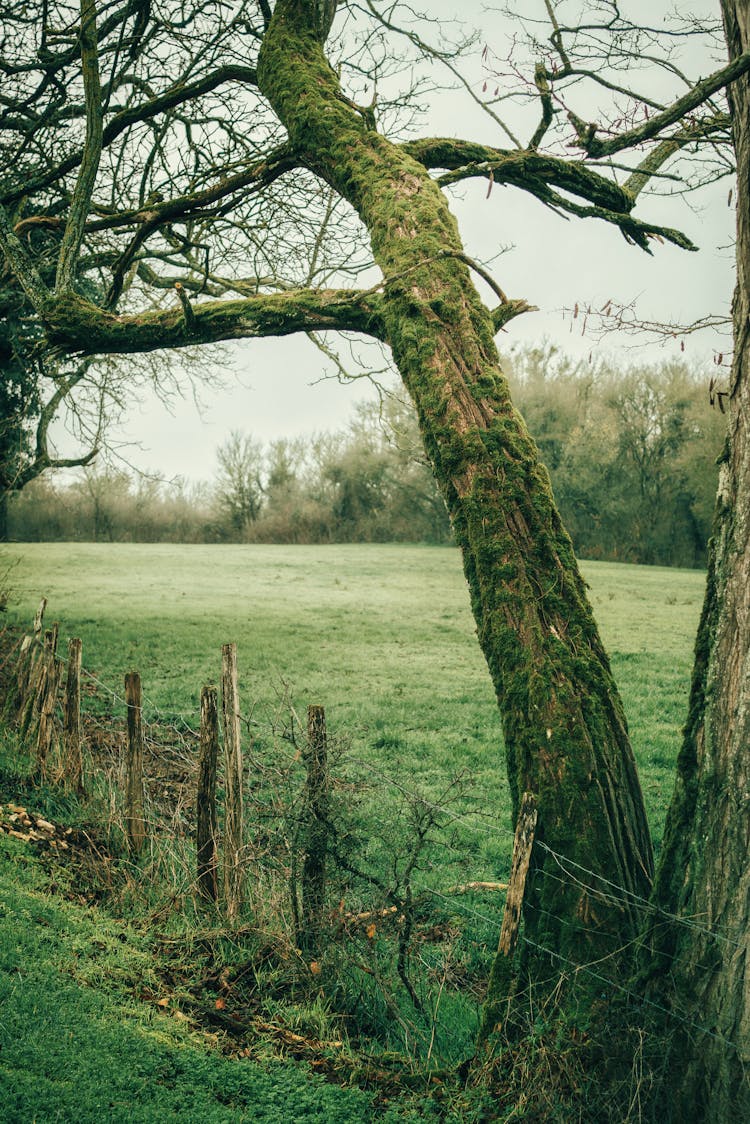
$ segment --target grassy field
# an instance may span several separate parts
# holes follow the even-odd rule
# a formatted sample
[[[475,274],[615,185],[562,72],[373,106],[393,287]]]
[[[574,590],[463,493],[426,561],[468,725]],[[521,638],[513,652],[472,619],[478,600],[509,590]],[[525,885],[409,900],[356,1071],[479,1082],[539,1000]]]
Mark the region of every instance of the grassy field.
[[[511,836],[500,723],[486,669],[477,644],[458,552],[452,549],[393,546],[273,547],[26,544],[3,548],[4,561],[13,560],[8,618],[27,628],[42,594],[49,599],[47,622],[59,619],[61,637],[82,636],[85,667],[95,676],[84,702],[106,730],[109,715],[124,718],[123,676],[137,667],[144,682],[146,728],[197,725],[201,685],[219,679],[221,643],[238,641],[242,709],[252,720],[245,732],[253,847],[275,830],[262,802],[273,797],[291,748],[277,730],[312,702],[326,705],[330,733],[349,744],[341,765],[339,807],[360,841],[357,861],[387,881],[407,861],[410,826],[462,772],[458,795],[422,853],[412,881],[419,904],[409,969],[421,1006],[414,1008],[396,973],[397,930],[355,935],[323,949],[313,977],[290,937],[285,880],[257,874],[246,938],[224,937],[220,918],[207,919],[192,902],[193,857],[188,818],[153,841],[147,857],[133,868],[111,834],[117,805],[94,784],[95,802],[83,806],[51,789],[23,789],[23,766],[10,734],[0,746],[0,804],[21,798],[61,822],[108,822],[115,855],[113,887],[101,889],[103,909],[83,910],[57,898],[67,879],[78,899],[84,887],[76,870],[42,869],[24,855],[24,844],[0,835],[0,1002],[11,1014],[0,1022],[0,1093],[10,1121],[55,1116],[60,1119],[244,1119],[285,1119],[285,1103],[300,1105],[303,1119],[355,1121],[384,1115],[364,1094],[312,1084],[300,1071],[223,1060],[213,1039],[154,1011],[153,996],[168,987],[168,1014],[183,1005],[201,1025],[214,1009],[217,965],[225,964],[238,1014],[319,1041],[342,1038],[331,1065],[352,1074],[363,1056],[451,1072],[472,1052],[487,972],[497,940],[501,899],[493,893],[444,897],[441,891],[462,881],[503,879],[509,867]],[[698,572],[593,563],[583,565],[594,607],[624,697],[654,836],[659,839],[671,792],[704,579]],[[481,1105],[455,1088],[448,1108],[406,1091],[392,1118],[488,1120]],[[124,1071],[109,1092],[102,1082],[100,1058]],[[365,897],[347,899],[347,908],[370,908],[365,885]],[[350,893],[346,874],[331,896]]]
[[[173,996],[155,1002],[169,993],[155,970],[157,963],[145,937],[102,914],[49,896],[48,880],[15,840],[0,835],[0,1116],[5,1124],[25,1124],[32,1120],[54,1120],[90,1124],[111,1121],[145,1124],[174,1119],[190,1124],[228,1124],[241,1121],[283,1124],[290,1119],[289,1104],[294,1103],[294,1119],[355,1124],[372,1118],[371,1098],[357,1090],[340,1089],[312,1079],[302,1070],[269,1058],[263,1067],[250,1060],[232,1060],[206,1048],[206,1040],[195,1033]]]
[[[465,769],[474,782],[465,807],[480,810],[496,825],[508,829],[508,807],[500,725],[489,678],[478,646],[458,554],[454,549],[381,545],[324,547],[18,544],[4,550],[19,563],[12,573],[11,618],[26,625],[42,595],[49,597],[47,620],[60,620],[61,636],[82,636],[85,666],[120,696],[124,673],[134,668],[142,673],[146,716],[182,717],[196,723],[201,685],[219,679],[221,643],[237,640],[243,708],[260,720],[270,720],[287,691],[301,714],[308,703],[325,704],[331,729],[351,739],[354,752],[384,772],[434,795],[458,769]],[[584,562],[594,608],[625,703],[654,835],[660,838],[686,704],[693,643],[705,581],[701,572]],[[103,690],[94,706],[118,706]],[[477,879],[490,872],[477,868]]]

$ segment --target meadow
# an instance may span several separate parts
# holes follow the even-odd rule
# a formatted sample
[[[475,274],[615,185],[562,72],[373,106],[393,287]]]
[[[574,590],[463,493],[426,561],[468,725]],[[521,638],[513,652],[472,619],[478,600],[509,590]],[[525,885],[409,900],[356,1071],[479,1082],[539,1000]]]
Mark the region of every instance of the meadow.
[[[458,553],[454,548],[380,545],[310,546],[208,546],[105,544],[13,544],[4,553],[17,563],[11,571],[10,619],[27,626],[42,594],[50,600],[46,620],[60,620],[61,637],[82,637],[85,667],[116,695],[121,695],[124,672],[137,668],[143,680],[145,719],[183,720],[196,725],[201,685],[219,679],[221,643],[237,641],[243,710],[262,727],[291,702],[300,715],[309,703],[325,705],[330,730],[350,742],[353,755],[400,782],[433,797],[461,770],[469,783],[461,812],[477,812],[495,831],[478,839],[475,878],[490,877],[499,858],[495,832],[508,836],[509,812],[500,723],[490,682],[477,641]],[[705,580],[699,571],[590,562],[582,564],[593,605],[625,704],[654,836],[660,840],[687,699],[693,645]],[[105,688],[90,705],[117,710],[118,702]]]
[[[264,960],[236,991],[234,1000],[263,1020],[320,1040],[346,1037],[347,1049],[410,1057],[416,1066],[455,1066],[471,1053],[489,963],[497,940],[502,896],[490,893],[444,895],[456,883],[501,879],[508,873],[512,839],[499,716],[474,627],[458,552],[449,547],[372,546],[195,546],[115,544],[14,544],[2,549],[10,588],[8,621],[27,629],[41,596],[49,598],[46,622],[60,621],[61,653],[69,636],[81,636],[89,685],[83,705],[105,728],[110,718],[124,719],[123,677],[132,668],[142,673],[146,731],[197,728],[201,686],[220,677],[220,645],[237,641],[251,821],[255,814],[254,840],[270,837],[284,766],[294,751],[286,735],[310,703],[325,705],[331,739],[341,747],[339,808],[360,847],[355,860],[382,879],[403,878],[417,821],[439,808],[410,880],[417,905],[409,968],[420,1006],[414,1009],[396,973],[399,942],[385,930],[323,952],[321,983],[301,981],[293,950],[271,967]],[[626,707],[654,838],[658,845],[672,788],[705,576],[699,572],[604,563],[583,563],[584,575]],[[204,953],[206,917],[185,910],[192,876],[189,818],[176,833],[167,828],[137,872],[124,865],[127,890],[111,897],[108,912],[151,936],[149,968],[179,982],[193,1008]],[[58,942],[27,1002],[62,986],[73,1021],[93,998],[68,995],[56,973],[69,956],[58,904],[44,899]],[[290,944],[285,876],[264,883],[277,913],[253,900],[253,920]],[[212,932],[211,951],[244,981],[259,947]],[[47,790],[31,794],[46,815],[92,816]],[[118,968],[102,971],[99,1022],[107,1026],[119,983]],[[96,1055],[103,1047],[94,1034],[81,1055],[96,1106]],[[17,799],[8,749],[1,762],[0,802]],[[19,1115],[53,1106],[60,1090],[40,1099],[19,1092]],[[40,1051],[19,1046],[12,1080],[25,1068],[35,1069]],[[366,1119],[370,1107],[342,1104],[343,1118]],[[364,880],[365,897],[347,899],[347,908],[371,908]],[[113,1028],[108,1050],[128,1050]],[[143,1119],[158,1119],[161,1109],[145,1106]],[[464,1104],[456,1118],[474,1119]],[[322,1105],[311,1116],[330,1118]],[[163,947],[173,949],[165,967]]]

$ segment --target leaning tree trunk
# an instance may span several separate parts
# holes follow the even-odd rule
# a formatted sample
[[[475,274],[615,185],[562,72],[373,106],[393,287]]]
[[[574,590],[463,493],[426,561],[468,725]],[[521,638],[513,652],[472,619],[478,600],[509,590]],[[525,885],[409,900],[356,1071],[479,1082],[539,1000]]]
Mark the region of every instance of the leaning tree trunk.
[[[706,595],[697,645],[690,708],[655,890],[655,904],[667,913],[681,916],[683,922],[669,925],[664,914],[656,914],[650,929],[650,985],[661,1006],[673,1008],[669,1101],[676,1106],[676,1119],[724,1122],[750,1118],[750,684],[750,273],[750,82],[743,76],[729,90],[737,165],[737,283],[733,309],[735,349],[731,374],[727,452],[721,471]],[[750,5],[747,0],[723,0],[722,7],[730,57],[750,49]]]
[[[640,895],[650,891],[652,868],[650,839],[624,715],[568,537],[556,511],[547,474],[523,422],[512,405],[495,346],[493,321],[471,282],[455,223],[441,192],[420,164],[376,132],[373,120],[344,97],[315,30],[315,0],[278,0],[259,56],[258,81],[310,168],[349,201],[369,230],[375,258],[382,271],[387,341],[417,410],[425,446],[447,504],[461,550],[480,642],[489,666],[501,712],[515,809],[524,790],[537,794],[540,838],[552,849]],[[558,955],[579,957],[587,941],[621,944],[634,934],[638,919],[627,907],[586,888],[585,880],[545,877],[538,867],[527,894],[526,933]],[[538,851],[536,864],[543,865],[546,852]]]

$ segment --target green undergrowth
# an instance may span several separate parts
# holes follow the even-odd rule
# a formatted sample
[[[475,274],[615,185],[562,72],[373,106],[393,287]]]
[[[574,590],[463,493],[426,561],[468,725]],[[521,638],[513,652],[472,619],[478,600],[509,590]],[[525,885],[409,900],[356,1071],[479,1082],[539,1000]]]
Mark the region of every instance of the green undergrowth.
[[[288,1121],[291,1103],[297,1120],[362,1121],[372,1117],[372,1098],[356,1090],[328,1085],[299,1068],[269,1058],[262,1067],[253,1061],[227,1058],[179,1016],[179,1000],[172,997],[165,1008],[138,998],[143,995],[158,997],[164,992],[150,938],[92,908],[86,909],[45,892],[47,877],[22,842],[0,836],[0,1093],[4,1123],[49,1119],[72,1121],[240,1121]]]
[[[426,1009],[418,1013],[396,979],[393,917],[368,925],[329,924],[319,951],[303,957],[283,916],[289,913],[282,882],[248,880],[248,900],[237,925],[228,927],[220,911],[196,900],[191,841],[154,835],[139,860],[130,856],[95,800],[79,801],[51,785],[34,782],[32,761],[6,729],[0,739],[0,811],[19,804],[48,819],[78,827],[64,856],[2,835],[0,948],[12,945],[14,959],[1,962],[7,980],[23,979],[25,1003],[15,1007],[12,988],[0,997],[13,1013],[2,1025],[14,1049],[0,1048],[0,1094],[19,1111],[6,1119],[25,1120],[54,1112],[57,1119],[86,1120],[102,1112],[110,1119],[157,1120],[172,1113],[188,1120],[274,1119],[278,1097],[292,1097],[305,1119],[484,1119],[485,1090],[463,1091],[458,1070],[473,1051],[480,996],[470,977],[483,982],[495,933],[495,916],[488,916],[482,950],[462,938],[460,916],[429,901],[415,910],[415,938],[420,968],[413,978]],[[125,1076],[108,1086],[96,1057],[116,1066],[134,1063],[135,1079]],[[343,1090],[338,1100],[330,1084],[303,1085],[310,1067]],[[191,1073],[199,1083],[214,1064],[216,1068],[191,1109]],[[297,1060],[296,1069],[281,1069],[280,1056]],[[150,1083],[161,1079],[169,1091],[156,1095]],[[73,1095],[81,1097],[80,1112],[73,1113]],[[135,1098],[131,1114],[122,1107]]]
[[[477,642],[458,554],[454,549],[369,546],[306,548],[24,544],[9,548],[18,559],[8,618],[26,629],[42,594],[50,599],[46,621],[59,620],[63,655],[67,636],[82,636],[87,672],[84,709],[96,725],[96,761],[88,761],[85,802],[35,779],[30,762],[7,732],[0,739],[0,800],[27,803],[48,818],[87,830],[95,850],[64,865],[29,856],[22,843],[4,842],[4,871],[23,873],[57,919],[89,902],[77,920],[124,936],[95,938],[128,946],[119,976],[101,948],[93,958],[103,970],[84,979],[66,939],[50,942],[47,989],[71,1027],[58,1036],[54,1064],[25,1060],[16,1028],[0,1054],[26,1100],[24,1120],[44,1115],[19,1073],[29,1066],[50,1107],[58,1096],[66,1120],[68,1057],[82,1043],[80,1083],[99,1099],[99,1115],[118,1120],[119,1092],[108,1109],[85,1052],[96,1053],[95,1027],[106,1027],[101,1048],[114,1056],[143,1024],[144,1074],[163,1072],[167,1099],[121,1119],[243,1119],[243,1096],[258,1099],[248,1119],[274,1119],[275,1079],[310,1110],[311,1118],[366,1120],[368,1115],[473,1120],[499,1118],[458,1080],[473,1051],[487,975],[496,945],[503,895],[481,891],[454,893],[456,884],[507,879],[511,849],[510,806],[496,705]],[[588,563],[584,575],[626,708],[652,829],[660,840],[686,706],[693,633],[702,597],[703,575],[688,571]],[[194,761],[200,687],[220,676],[220,645],[238,641],[247,791],[246,829],[253,852],[246,907],[234,931],[194,898],[194,814],[186,793]],[[325,704],[333,751],[333,799],[337,857],[328,864],[329,913],[316,947],[300,954],[292,906],[290,856],[299,845],[300,740],[308,703]],[[148,848],[137,861],[128,855],[117,779],[123,734],[122,677],[132,667],[142,672],[147,743]],[[199,1051],[196,1073],[217,1064],[194,1117],[178,1105],[190,1073],[183,1051]],[[75,994],[105,1005],[80,1039],[74,1031]],[[398,944],[402,923],[378,910],[410,900],[409,947]],[[39,1000],[18,1017],[32,1021],[31,1037],[46,1034],[48,1005]],[[431,819],[406,891],[404,880],[416,834]],[[341,1086],[360,1085],[360,1093],[309,1082],[309,1065]],[[291,1051],[303,1068],[282,1068],[278,1055]],[[19,945],[19,963],[34,962],[33,946]],[[541,1029],[540,1066],[546,1066],[547,1037]],[[42,927],[46,933],[66,928],[56,921]],[[236,1057],[249,1042],[253,1058]],[[122,1001],[128,1018],[112,1013]]]

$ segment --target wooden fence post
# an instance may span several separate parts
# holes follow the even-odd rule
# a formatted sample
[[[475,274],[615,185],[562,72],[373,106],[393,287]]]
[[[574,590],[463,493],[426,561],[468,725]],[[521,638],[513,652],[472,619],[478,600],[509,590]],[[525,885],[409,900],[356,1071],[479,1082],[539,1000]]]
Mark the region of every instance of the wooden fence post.
[[[144,811],[142,711],[141,702],[141,680],[138,672],[132,672],[125,675],[125,689],[127,708],[127,727],[128,741],[126,761],[125,794],[125,809],[126,829],[130,848],[136,855],[140,854],[146,838],[146,829]]]
[[[224,877],[226,908],[228,920],[236,920],[239,915],[243,896],[243,871],[242,867],[243,823],[242,756],[240,734],[237,662],[237,649],[236,642],[222,645],[222,707],[225,761]]]
[[[219,740],[217,690],[211,686],[204,686],[201,695],[199,767],[197,797],[197,877],[199,894],[207,900],[216,901],[218,894],[216,839],[218,833],[216,800],[216,785],[218,746]]]
[[[325,901],[327,844],[330,801],[325,710],[320,706],[308,706],[307,742],[303,755],[306,771],[306,796],[307,814],[302,875],[302,922],[298,942],[304,950],[311,951],[319,945]]]
[[[523,795],[516,825],[509,883],[497,952],[492,965],[488,989],[478,1041],[484,1041],[506,1021],[515,988],[513,966],[513,953],[517,945],[521,913],[537,822],[538,812],[535,795],[526,791]]]
[[[42,597],[34,618],[33,631],[34,636],[36,639],[40,639],[42,634],[44,614],[48,603],[46,597]]]
[[[22,735],[27,733],[35,711],[42,672],[43,657],[42,642],[43,619],[48,600],[43,596],[35,614],[32,632],[23,639],[17,673],[17,714]]]
[[[38,725],[36,749],[36,755],[40,770],[44,775],[52,743],[54,731],[54,712],[59,682],[59,666],[56,655],[59,630],[59,624],[55,623],[51,629],[45,632],[44,647],[42,655],[41,674],[38,690]]]
[[[538,814],[535,795],[526,791],[523,796],[516,826],[510,876],[497,952],[511,958],[517,944],[521,912]]]
[[[63,779],[80,795],[83,791],[83,775],[81,733],[81,689],[80,680],[82,660],[82,642],[80,638],[71,638],[68,645],[68,663],[65,694],[63,740]]]

